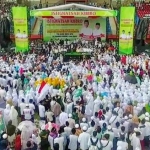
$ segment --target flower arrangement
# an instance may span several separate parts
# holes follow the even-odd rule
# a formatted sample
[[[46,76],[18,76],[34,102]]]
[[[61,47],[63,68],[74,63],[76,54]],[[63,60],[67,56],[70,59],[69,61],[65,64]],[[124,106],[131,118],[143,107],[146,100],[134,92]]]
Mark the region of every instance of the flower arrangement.
[[[55,88],[59,88],[57,89],[62,88],[64,88],[65,84],[66,84],[64,79],[59,78],[57,77],[51,78],[53,77],[48,77],[44,79],[42,79],[35,81],[35,86],[41,85],[42,81],[43,81],[47,82],[45,83],[52,86]]]

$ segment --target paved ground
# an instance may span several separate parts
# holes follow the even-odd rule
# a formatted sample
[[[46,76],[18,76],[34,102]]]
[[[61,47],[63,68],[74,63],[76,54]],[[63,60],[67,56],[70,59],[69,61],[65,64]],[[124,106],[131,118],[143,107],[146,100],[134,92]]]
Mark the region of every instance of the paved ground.
[[[6,107],[6,103],[4,102],[0,102],[0,108],[4,109]]]

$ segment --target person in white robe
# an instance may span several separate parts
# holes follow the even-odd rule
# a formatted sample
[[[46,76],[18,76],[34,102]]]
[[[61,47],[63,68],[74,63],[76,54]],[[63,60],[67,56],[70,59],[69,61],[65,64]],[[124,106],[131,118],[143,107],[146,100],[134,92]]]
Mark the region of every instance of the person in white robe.
[[[69,114],[68,117],[69,126],[70,128],[74,128],[75,126],[75,121],[76,120],[72,119],[72,114]]]
[[[31,136],[32,135],[31,130],[30,130],[28,125],[24,125],[26,126],[23,126],[21,134],[21,141],[22,149],[26,149],[28,147],[26,145],[29,140]]]
[[[92,120],[90,124],[90,126],[87,131],[87,134],[88,132],[91,136],[93,134],[93,130],[94,132],[96,128],[95,127],[95,122]]]
[[[122,119],[123,115],[123,111],[121,107],[120,108],[120,103],[117,103],[117,107],[113,110],[118,113],[118,114]]]
[[[120,117],[118,116],[117,116],[116,112],[113,111],[112,113],[112,117],[110,118],[109,123],[112,127],[113,128],[117,127],[116,126],[116,123],[121,121]]]
[[[133,150],[137,150],[135,149],[139,148],[139,150],[142,150],[140,142],[140,138],[141,134],[138,130],[137,128],[137,130],[131,137],[131,145],[133,146]]]
[[[88,130],[88,128],[89,126],[87,122],[86,123],[86,118],[82,118],[82,122],[80,124],[81,129],[83,129],[84,126],[86,126]]]
[[[94,105],[93,96],[91,95],[87,97],[87,104],[85,108],[85,114],[89,122],[91,119],[92,114],[93,115],[92,111],[93,113]]]
[[[94,116],[96,111],[97,113],[99,110],[99,109],[101,102],[99,95],[98,95],[94,102],[94,109],[93,114]]]
[[[11,109],[9,114],[10,118],[12,121],[12,126],[13,124],[16,128],[18,125],[18,113],[14,106],[11,106]]]
[[[76,130],[74,127],[71,132],[73,133],[69,136],[69,142],[68,149],[73,150],[77,150],[78,146],[77,144],[78,142],[78,136],[75,135],[76,131]]]
[[[5,109],[4,110],[4,117],[5,125],[7,125],[10,120],[11,120],[9,115],[11,110],[11,108],[9,104],[7,104]]]
[[[62,110],[62,111],[59,116],[59,121],[61,126],[66,124],[66,122],[68,119],[68,114]]]
[[[78,141],[80,144],[80,149],[82,150],[86,150],[90,147],[88,147],[88,142],[90,138],[90,134],[85,131],[87,131],[87,127],[85,125],[83,128],[83,134],[82,132],[79,136]]]
[[[54,139],[54,144],[58,143],[59,145],[59,150],[64,150],[64,137],[60,135],[57,135],[59,136]]]

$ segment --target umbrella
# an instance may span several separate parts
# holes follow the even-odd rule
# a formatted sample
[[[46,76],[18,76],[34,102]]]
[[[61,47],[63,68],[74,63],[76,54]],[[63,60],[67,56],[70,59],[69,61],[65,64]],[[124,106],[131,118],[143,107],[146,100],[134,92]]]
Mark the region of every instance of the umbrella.
[[[135,75],[131,75],[129,74],[127,75],[126,75],[124,79],[126,79],[124,80],[132,84],[137,84],[137,80]]]
[[[23,121],[18,125],[17,129],[18,128],[21,132],[24,126],[28,126],[26,127],[32,132],[36,130],[36,128],[35,124],[30,121]]]

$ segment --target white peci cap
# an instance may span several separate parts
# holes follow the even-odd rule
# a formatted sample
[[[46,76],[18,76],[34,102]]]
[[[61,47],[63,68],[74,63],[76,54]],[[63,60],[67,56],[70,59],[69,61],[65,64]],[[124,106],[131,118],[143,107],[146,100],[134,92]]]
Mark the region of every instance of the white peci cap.
[[[131,113],[129,116],[130,119],[133,117]]]
[[[145,120],[148,121],[149,121],[149,117],[145,117]]]
[[[79,128],[79,124],[75,124],[75,128]]]
[[[134,128],[134,131],[137,132],[138,132],[138,128]]]
[[[26,107],[29,107],[29,104],[26,104]]]
[[[111,130],[112,128],[109,124],[107,128],[109,130]]]
[[[91,120],[94,120],[94,116],[93,117],[92,115]]]
[[[86,122],[86,118],[82,118],[82,121],[85,122]]]
[[[149,113],[147,111],[145,114],[146,117],[149,117]]]
[[[126,120],[129,118],[126,116],[123,118]]]
[[[69,114],[68,117],[71,118],[72,118],[72,114]]]
[[[87,127],[85,126],[83,126],[83,131],[86,131],[87,129]]]
[[[1,137],[4,139],[8,138],[7,137],[7,134],[5,134]]]
[[[45,125],[42,125],[41,128],[41,130],[45,130]]]

